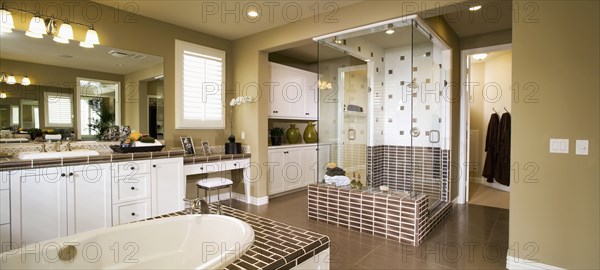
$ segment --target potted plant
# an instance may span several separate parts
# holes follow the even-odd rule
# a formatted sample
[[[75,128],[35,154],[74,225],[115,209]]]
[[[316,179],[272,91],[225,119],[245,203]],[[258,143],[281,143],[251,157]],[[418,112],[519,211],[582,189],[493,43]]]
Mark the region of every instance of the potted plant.
[[[29,135],[31,140],[34,141],[37,137],[41,137],[43,135],[43,131],[41,129],[37,128],[31,128],[27,131]]]
[[[281,145],[282,139],[283,136],[285,132],[283,128],[278,127],[274,127],[270,129],[269,128],[269,133],[271,140],[271,144],[274,145],[272,146]]]
[[[115,119],[115,114],[110,107],[108,102],[102,98],[96,98],[88,100],[89,107],[100,117],[98,118],[92,118],[91,122],[90,127],[96,134],[96,139],[99,141],[107,139],[110,132],[114,125]]]

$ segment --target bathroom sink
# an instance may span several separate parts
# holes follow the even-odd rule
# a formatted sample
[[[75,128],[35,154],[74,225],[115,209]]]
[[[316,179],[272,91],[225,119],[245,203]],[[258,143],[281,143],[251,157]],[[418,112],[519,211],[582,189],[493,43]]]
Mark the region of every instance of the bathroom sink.
[[[80,157],[95,156],[99,155],[99,152],[92,150],[80,149],[78,150],[58,152],[25,152],[19,153],[18,158],[22,160],[45,159],[59,158]]]

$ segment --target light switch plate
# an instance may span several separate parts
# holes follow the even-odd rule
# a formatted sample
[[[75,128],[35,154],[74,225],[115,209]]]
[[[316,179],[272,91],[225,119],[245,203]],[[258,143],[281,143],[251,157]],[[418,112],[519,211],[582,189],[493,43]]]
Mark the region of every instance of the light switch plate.
[[[550,153],[563,153],[568,154],[569,152],[569,139],[550,139]]]
[[[589,149],[589,140],[576,140],[576,155],[588,155]]]

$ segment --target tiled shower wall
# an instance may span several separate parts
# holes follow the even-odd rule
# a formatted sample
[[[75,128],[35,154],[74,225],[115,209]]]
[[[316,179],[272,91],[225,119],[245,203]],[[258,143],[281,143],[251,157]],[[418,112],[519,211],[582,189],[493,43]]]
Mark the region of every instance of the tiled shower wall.
[[[434,203],[439,200],[447,202],[449,197],[449,178],[450,150],[445,150],[435,147],[401,146],[389,145],[368,146],[367,153],[367,168],[368,176],[367,181],[370,186],[375,187],[385,185],[394,190],[409,191],[413,191],[426,194],[429,198],[430,203]]]

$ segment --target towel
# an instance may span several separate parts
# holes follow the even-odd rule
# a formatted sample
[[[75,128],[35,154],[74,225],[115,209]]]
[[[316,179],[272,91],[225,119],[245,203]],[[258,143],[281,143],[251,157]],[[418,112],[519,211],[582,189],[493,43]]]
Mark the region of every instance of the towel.
[[[349,104],[350,105],[347,105],[346,109],[348,110],[346,111],[362,112],[363,112],[363,108],[361,106]]]
[[[336,168],[327,168],[326,173],[326,175],[331,176],[344,176],[346,172],[342,169],[338,167],[334,167]]]
[[[351,181],[350,180],[348,177],[339,175],[335,176],[329,176],[325,175],[324,178],[325,183],[330,184],[334,184],[337,186],[345,186],[349,185]]]
[[[157,140],[155,140],[154,143],[144,143],[139,141],[135,141],[134,144],[135,147],[143,147],[154,146],[158,146],[163,145]]]
[[[44,136],[46,140],[60,140],[62,139],[62,135],[60,134],[47,134]]]

